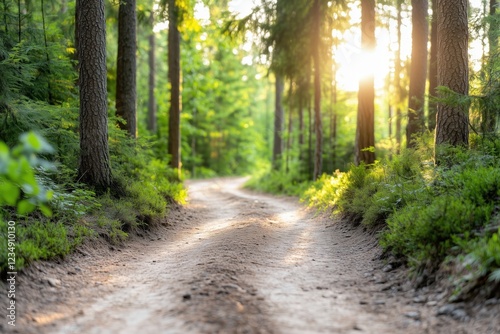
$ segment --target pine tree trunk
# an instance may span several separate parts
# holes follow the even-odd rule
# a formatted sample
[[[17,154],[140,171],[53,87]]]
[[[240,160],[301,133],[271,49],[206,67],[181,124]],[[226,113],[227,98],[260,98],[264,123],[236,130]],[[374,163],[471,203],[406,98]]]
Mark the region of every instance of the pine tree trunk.
[[[402,37],[402,4],[403,0],[397,0],[397,44],[398,46],[395,57],[395,76],[396,98],[396,127],[395,131],[396,143],[396,154],[400,153],[402,138],[402,113],[401,109],[403,94],[403,89],[401,85],[401,78],[402,70],[401,59]]]
[[[137,138],[136,105],[136,51],[137,47],[136,38],[136,0],[128,0],[124,1],[120,1],[119,9],[118,28],[118,44],[117,67],[116,92],[116,115],[124,119],[125,123],[119,123],[120,128],[126,131],[133,138]]]
[[[44,39],[44,43],[47,65],[47,72],[48,78],[47,83],[47,87],[48,103],[50,104],[54,104],[55,102],[53,98],[51,83],[51,68],[50,57],[48,49],[48,45],[46,28],[45,15],[44,0],[41,0],[41,7],[42,23],[42,27]]]
[[[365,78],[360,80],[359,84],[358,99],[358,108],[355,150],[355,162],[358,166],[360,163],[371,164],[375,162],[375,152],[371,149],[375,147],[374,125],[374,100],[375,96],[374,85],[374,78],[373,74],[368,74]],[[375,46],[375,0],[361,0],[361,20],[362,42],[362,48],[364,52],[370,52],[374,50]]]
[[[337,99],[337,88],[336,69],[332,69],[332,81],[330,93],[330,152],[331,154],[330,159],[331,163],[330,165],[330,169],[332,172],[335,167],[336,157],[337,123],[337,113],[336,109]]]
[[[410,74],[409,101],[408,122],[406,134],[407,140],[407,147],[414,148],[415,146],[414,136],[422,132],[424,127],[424,105],[427,70],[427,65],[428,23],[427,19],[428,13],[428,0],[412,0],[412,50]]]
[[[494,71],[493,66],[494,68],[493,62],[495,62],[497,57],[498,51],[498,33],[499,33],[497,20],[498,20],[497,14],[498,0],[489,0],[489,14],[490,16],[488,34],[489,51],[490,55],[489,62],[490,72]],[[485,107],[482,113],[481,127],[481,131],[485,134],[492,133],[496,131],[497,116],[499,112],[499,106],[492,106],[490,107]]]
[[[78,51],[80,67],[79,87],[80,91],[80,158],[78,172],[78,180],[96,188],[100,192],[105,191],[110,185],[112,181],[108,147],[107,89],[106,48],[106,32],[104,0],[87,1],[83,0],[76,0],[76,19],[78,30]]]
[[[438,0],[438,85],[447,87],[456,93],[464,95],[468,94],[469,83],[468,72],[468,0]],[[468,106],[462,105],[447,105],[439,102],[438,106],[437,121],[435,141],[436,147],[436,161],[439,161],[441,153],[439,146],[445,144],[456,146],[468,146]]]
[[[435,130],[436,124],[436,118],[437,106],[436,102],[432,101],[432,97],[435,97],[437,93],[436,88],[438,87],[437,78],[437,12],[437,0],[431,0],[432,4],[432,9],[431,30],[430,39],[431,43],[430,50],[429,73],[429,91],[428,93],[430,97],[429,99],[428,106],[429,113],[428,120],[428,127],[430,131]]]
[[[181,103],[180,80],[180,34],[178,28],[178,8],[175,0],[169,0],[168,12],[169,16],[168,49],[169,81],[171,85],[171,91],[169,115],[168,151],[171,158],[170,166],[180,172],[181,163],[180,154],[180,121]]]
[[[285,170],[287,174],[289,171],[289,164],[291,157],[292,136],[293,126],[293,80],[290,80],[290,84],[288,96],[289,104],[288,126],[287,132],[286,159],[286,165]]]
[[[313,10],[314,10],[313,16],[314,20],[314,31],[312,56],[314,65],[314,104],[315,126],[316,144],[315,149],[313,181],[321,176],[322,172],[322,142],[323,138],[322,131],[321,106],[321,61],[320,57],[321,39],[320,33],[321,15],[320,0],[314,0]]]
[[[281,160],[283,152],[283,140],[282,136],[283,130],[284,112],[282,102],[283,97],[284,85],[283,79],[281,75],[275,74],[275,104],[274,127],[274,134],[273,157],[273,169],[279,170],[281,166]]]
[[[301,174],[306,171],[306,166],[305,164],[306,160],[305,156],[304,135],[304,95],[302,91],[304,87],[299,84],[298,93],[298,137],[299,155],[298,159],[299,165],[299,173]]]
[[[156,50],[155,33],[153,32],[154,24],[154,14],[152,9],[151,11],[149,20],[150,24],[151,31],[148,37],[149,44],[148,57],[148,65],[149,69],[148,82],[148,115],[147,128],[151,133],[156,133],[157,129],[157,112],[155,95],[156,79],[156,58],[155,56]]]

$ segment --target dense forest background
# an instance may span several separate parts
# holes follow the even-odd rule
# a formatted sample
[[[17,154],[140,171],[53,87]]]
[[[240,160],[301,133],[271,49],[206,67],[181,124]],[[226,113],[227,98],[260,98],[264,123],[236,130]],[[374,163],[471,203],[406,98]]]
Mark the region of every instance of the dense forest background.
[[[253,3],[222,0],[161,0],[98,1],[2,0],[0,22],[0,174],[1,234],[7,236],[7,220],[18,222],[17,269],[34,260],[63,256],[87,238],[98,235],[112,242],[121,242],[130,233],[162,222],[170,205],[186,201],[182,180],[189,178],[254,174],[248,186],[265,191],[300,195],[313,206],[345,215],[354,221],[381,227],[381,246],[427,275],[437,270],[444,259],[455,261],[462,273],[473,273],[468,281],[500,283],[499,203],[500,193],[500,144],[497,127],[499,105],[498,8],[497,1],[435,0],[336,1],[268,0]],[[3,273],[7,268],[7,246],[1,243],[0,264]]]

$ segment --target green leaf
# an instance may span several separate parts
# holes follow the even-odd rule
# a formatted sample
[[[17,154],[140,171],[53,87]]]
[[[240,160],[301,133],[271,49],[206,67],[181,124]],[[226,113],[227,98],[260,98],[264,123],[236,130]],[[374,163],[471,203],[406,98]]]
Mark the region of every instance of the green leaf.
[[[30,132],[23,134],[21,137],[21,141],[25,146],[30,148],[34,151],[39,151],[42,147],[42,145],[39,139],[34,132]]]
[[[0,192],[2,195],[3,199],[7,205],[14,206],[19,198],[20,194],[20,189],[14,184],[8,181],[7,181],[0,184]]]
[[[33,132],[28,132],[21,136],[20,140],[23,144],[25,149],[29,152],[46,153],[52,153],[55,151],[50,144],[43,138],[39,136]]]
[[[23,200],[19,202],[17,206],[17,212],[22,215],[27,214],[33,211],[33,210],[37,207],[28,200]]]
[[[40,203],[39,208],[43,215],[47,217],[51,217],[52,216],[52,212],[51,208],[46,205]]]
[[[496,269],[489,275],[488,279],[490,282],[494,282],[496,283],[500,282],[500,269]]]

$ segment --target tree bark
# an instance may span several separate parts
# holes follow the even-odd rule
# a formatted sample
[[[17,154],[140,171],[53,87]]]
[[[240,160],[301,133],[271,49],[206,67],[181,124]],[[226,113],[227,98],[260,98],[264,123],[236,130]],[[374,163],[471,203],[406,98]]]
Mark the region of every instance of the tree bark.
[[[428,108],[429,112],[428,121],[428,127],[430,131],[435,130],[436,125],[436,121],[437,103],[433,101],[432,97],[435,97],[437,93],[436,88],[438,87],[437,70],[437,0],[431,0],[432,4],[432,9],[431,28],[430,39],[431,43],[430,50],[429,73],[429,90],[428,94],[430,98],[429,97]]]
[[[411,148],[415,148],[414,136],[422,132],[424,127],[424,105],[427,70],[427,65],[428,23],[427,19],[428,13],[428,0],[412,0],[412,50],[410,74],[409,99],[408,122],[406,134],[407,140],[407,147]]]
[[[375,152],[371,149],[375,147],[374,125],[374,99],[375,95],[374,86],[374,78],[373,74],[367,74],[365,78],[361,79],[359,83],[358,100],[358,110],[355,149],[355,162],[358,166],[361,163],[372,164],[375,160]],[[362,46],[363,52],[372,52],[375,48],[375,0],[361,0],[361,18]]]
[[[494,71],[494,63],[498,55],[498,35],[499,33],[497,20],[498,20],[497,14],[498,0],[489,0],[489,16],[488,40],[489,48],[489,63],[488,65],[490,74]],[[497,117],[499,110],[498,106],[483,107],[485,108],[482,112],[481,131],[485,134],[489,134],[494,133],[496,129]]]
[[[313,180],[316,180],[322,173],[322,142],[323,138],[322,131],[321,106],[321,69],[320,48],[321,38],[320,33],[321,15],[320,0],[314,0],[313,11],[314,9],[313,18],[314,22],[313,23],[314,32],[312,56],[314,65],[314,104],[315,130],[316,140],[314,162],[314,167]]]
[[[151,9],[150,18],[149,17],[151,31],[148,38],[149,43],[148,58],[149,75],[148,76],[148,114],[147,129],[155,134],[157,130],[157,111],[155,95],[156,79],[156,58],[155,54],[156,50],[155,33],[153,32],[154,24],[154,14],[153,9]]]
[[[332,70],[332,77],[330,95],[330,149],[331,155],[330,157],[331,163],[330,165],[332,172],[335,167],[336,157],[337,128],[337,85],[336,72],[337,74],[336,65]]]
[[[288,121],[287,137],[286,152],[286,165],[285,170],[287,174],[289,171],[289,164],[291,157],[292,143],[293,121],[293,80],[290,80],[289,86],[290,84],[288,95],[289,108]]]
[[[496,23],[496,19],[494,16],[496,15],[498,6],[499,6],[498,0],[490,0],[489,3],[489,7],[490,23],[488,31],[488,37],[490,53],[493,49],[495,52],[498,46],[498,24]]]
[[[283,137],[282,139],[284,116],[284,112],[282,102],[283,97],[284,85],[283,77],[279,74],[275,74],[275,104],[274,127],[274,134],[273,157],[273,169],[278,170],[281,168],[281,161],[283,150]]]
[[[107,91],[106,46],[106,32],[104,0],[87,1],[83,0],[76,0],[76,19],[78,30],[78,42],[77,46],[80,66],[79,88],[80,92],[80,156],[78,172],[78,180],[95,187],[97,191],[101,192],[109,188],[112,179],[108,147]]]
[[[117,79],[116,80],[116,115],[124,119],[125,123],[119,123],[120,128],[126,131],[133,138],[137,138],[136,103],[136,51],[137,47],[136,36],[136,0],[122,0],[119,6],[118,31]]]
[[[447,87],[458,94],[467,95],[469,86],[468,69],[468,0],[438,0],[438,85]],[[468,146],[468,106],[462,105],[448,105],[440,102],[438,106],[437,121],[435,141],[436,147],[436,161],[439,161],[441,153],[439,146],[445,144],[456,146]]]
[[[45,14],[45,9],[44,0],[41,0],[41,7],[42,23],[42,27],[44,39],[45,52],[47,64],[47,74],[48,76],[47,85],[48,104],[53,104],[55,103],[52,92],[51,81],[51,64],[49,52],[48,47],[47,33],[46,29]]]
[[[168,43],[168,61],[169,69],[168,73],[171,90],[169,115],[168,154],[170,155],[171,159],[170,165],[180,173],[181,162],[180,141],[180,122],[181,102],[180,63],[180,34],[178,28],[178,17],[179,11],[175,0],[169,0],[168,12],[169,20]]]
[[[401,78],[402,70],[401,59],[402,37],[402,6],[403,0],[397,0],[397,44],[398,46],[395,57],[395,82],[394,82],[396,89],[396,127],[395,131],[396,143],[396,154],[400,153],[402,138],[402,113],[401,108],[403,97],[403,89],[401,86]]]

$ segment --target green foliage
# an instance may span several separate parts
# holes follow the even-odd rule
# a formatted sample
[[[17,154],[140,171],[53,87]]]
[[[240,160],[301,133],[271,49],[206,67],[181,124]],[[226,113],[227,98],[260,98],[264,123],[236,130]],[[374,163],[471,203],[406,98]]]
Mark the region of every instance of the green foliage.
[[[67,238],[67,229],[63,224],[52,222],[43,223],[35,221],[26,225],[17,223],[16,226],[16,262],[15,264],[16,270],[24,267],[27,263],[38,260],[44,260],[59,256],[63,256],[69,253],[72,247],[71,241]],[[0,273],[7,269],[7,243],[3,242],[0,245]],[[7,240],[7,223],[4,221],[0,221],[0,236],[2,240]]]
[[[35,176],[34,168],[37,167],[48,169],[54,167],[46,160],[38,158],[37,154],[52,152],[52,147],[42,138],[32,132],[28,132],[20,137],[20,143],[11,150],[7,146],[6,144],[0,141],[0,208],[5,206],[16,207],[18,214],[23,215],[30,213],[37,207],[45,214],[50,216],[51,210],[44,203],[52,197],[52,192],[47,190],[39,184]]]
[[[263,166],[258,173],[254,174],[245,185],[245,187],[259,191],[277,194],[283,194],[297,196],[301,194],[310,186],[311,182],[302,180],[299,175],[292,173],[285,173],[281,171],[272,170],[270,166]]]
[[[467,255],[464,262],[467,269],[472,272],[474,278],[488,277],[489,280],[495,283],[500,283],[500,241],[499,237],[500,233],[500,228],[497,232],[477,239],[469,242],[460,242],[460,245],[464,250]]]
[[[430,162],[428,151],[425,145],[420,145],[418,151],[403,151],[401,155],[393,156],[391,160],[387,159],[370,166],[352,166],[347,173],[336,172],[332,175],[325,175],[311,186],[305,193],[304,198],[310,205],[322,210],[329,210],[353,216],[365,224],[386,223],[380,241],[383,248],[405,259],[413,266],[426,266],[434,270],[447,256],[456,256],[460,254],[471,254],[483,275],[488,274],[496,280],[500,266],[498,259],[498,236],[489,232],[491,226],[498,223],[498,206],[500,198],[500,156],[491,154],[490,145],[481,150],[468,151],[462,148],[449,148],[444,157],[448,163],[438,167]]]

